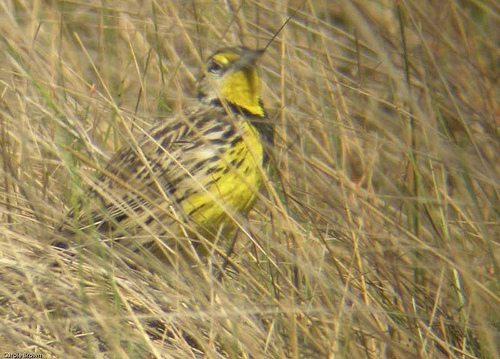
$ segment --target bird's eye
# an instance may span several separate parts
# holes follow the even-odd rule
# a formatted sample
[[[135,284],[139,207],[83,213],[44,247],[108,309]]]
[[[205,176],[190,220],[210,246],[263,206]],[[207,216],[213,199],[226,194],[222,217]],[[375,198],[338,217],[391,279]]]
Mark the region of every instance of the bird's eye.
[[[218,74],[222,73],[223,69],[223,68],[220,64],[213,60],[209,62],[207,66],[207,71],[211,73]]]

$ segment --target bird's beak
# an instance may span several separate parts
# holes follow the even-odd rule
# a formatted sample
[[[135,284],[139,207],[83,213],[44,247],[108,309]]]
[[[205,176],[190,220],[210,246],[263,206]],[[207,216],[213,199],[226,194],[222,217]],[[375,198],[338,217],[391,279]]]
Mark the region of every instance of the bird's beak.
[[[245,50],[241,57],[236,64],[235,69],[236,70],[240,69],[249,65],[255,65],[256,63],[264,53],[264,49],[260,49],[256,50]]]

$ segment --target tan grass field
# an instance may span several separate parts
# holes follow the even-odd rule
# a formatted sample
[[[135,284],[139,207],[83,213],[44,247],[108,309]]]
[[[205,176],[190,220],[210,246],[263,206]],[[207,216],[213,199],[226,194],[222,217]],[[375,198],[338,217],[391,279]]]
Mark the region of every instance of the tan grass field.
[[[49,358],[499,358],[499,184],[498,31],[500,7],[494,0],[403,0],[399,1],[283,0],[30,1],[0,0],[0,354],[25,353]],[[292,18],[270,45],[260,64],[264,87],[263,100],[276,131],[270,174],[256,206],[240,231],[227,267],[216,253],[193,264],[180,259],[177,267],[163,265],[153,257],[131,257],[136,266],[127,265],[113,247],[100,245],[98,233],[80,233],[69,239],[83,249],[70,259],[48,244],[56,235],[54,229],[85,195],[96,172],[122,144],[161,117],[181,108],[195,93],[196,79],[204,59],[217,48],[242,44],[251,48],[264,47],[291,14]],[[214,251],[228,252],[229,244],[221,240]]]

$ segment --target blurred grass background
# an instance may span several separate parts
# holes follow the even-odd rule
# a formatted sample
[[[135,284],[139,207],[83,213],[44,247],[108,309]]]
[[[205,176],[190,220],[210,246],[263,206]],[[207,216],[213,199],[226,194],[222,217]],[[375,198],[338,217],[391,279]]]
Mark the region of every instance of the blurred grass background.
[[[16,1],[0,0],[0,352],[39,352],[45,357],[292,358],[499,358],[498,235],[499,146],[498,137],[498,2],[485,0],[407,1],[276,0],[220,1]],[[59,253],[48,245],[57,224],[81,199],[98,163],[101,167],[131,134],[183,106],[195,93],[196,79],[205,58],[219,47],[238,45],[262,48],[291,14],[292,18],[268,49],[261,63],[264,86],[263,100],[277,132],[270,177],[244,233],[240,233],[230,265],[219,282],[210,264],[172,268],[158,265],[153,272],[141,269],[141,258],[135,258],[139,268],[132,269],[108,252],[61,261]],[[83,241],[96,239],[94,234],[81,234]]]

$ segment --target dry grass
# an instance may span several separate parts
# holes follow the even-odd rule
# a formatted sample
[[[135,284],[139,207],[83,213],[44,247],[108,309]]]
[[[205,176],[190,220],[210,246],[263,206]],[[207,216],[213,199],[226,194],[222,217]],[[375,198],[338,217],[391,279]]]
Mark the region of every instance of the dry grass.
[[[0,1],[0,352],[42,353],[44,357],[295,358],[499,358],[498,214],[499,162],[497,87],[498,77],[498,4],[490,0],[270,1],[173,1]],[[48,245],[56,225],[81,198],[95,170],[134,132],[182,105],[186,93],[192,95],[201,60],[218,47],[243,43],[251,47],[264,46],[286,17],[304,4],[271,45],[262,61],[266,104],[277,132],[272,175],[257,207],[239,238],[229,267],[217,281],[216,256],[196,265],[161,266],[154,258],[136,256],[137,268],[131,269],[112,248],[83,251],[69,262]],[[80,233],[76,241],[98,244],[96,233]],[[228,243],[218,243],[223,251]]]

